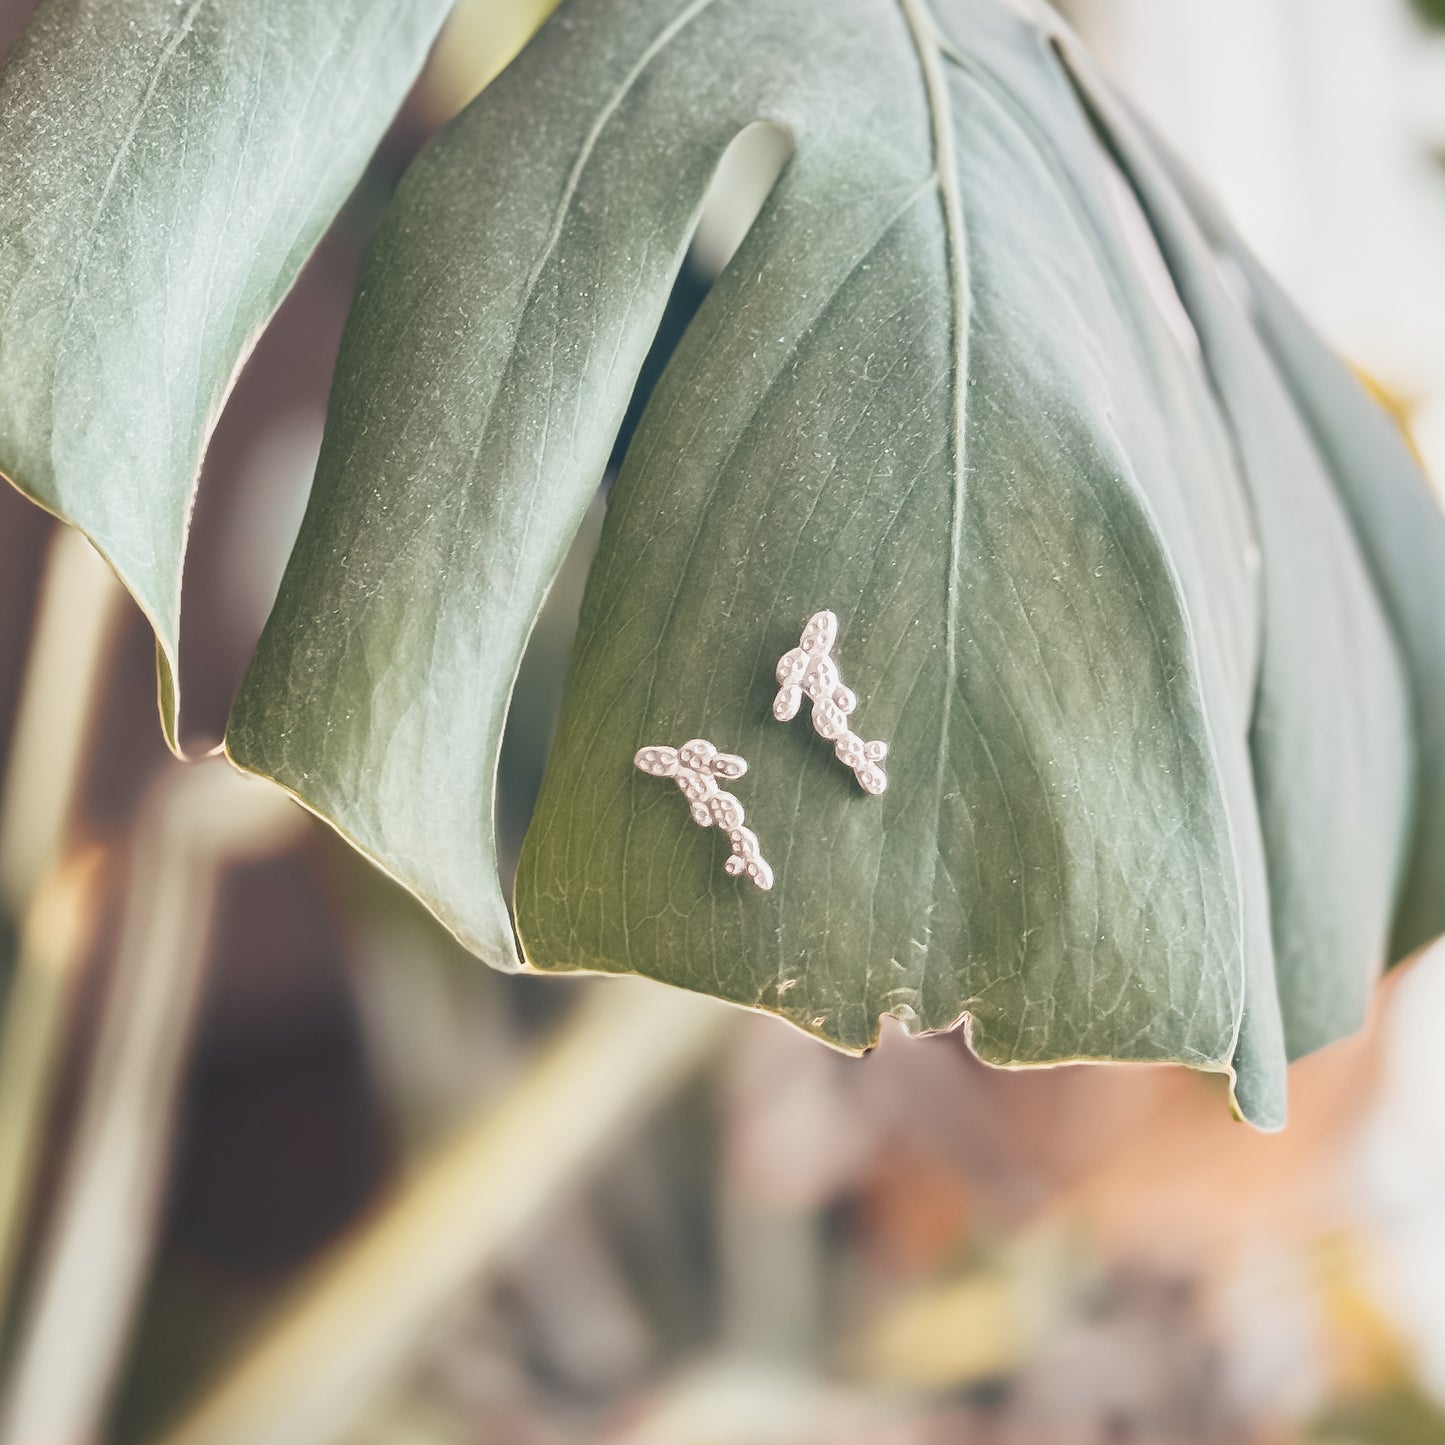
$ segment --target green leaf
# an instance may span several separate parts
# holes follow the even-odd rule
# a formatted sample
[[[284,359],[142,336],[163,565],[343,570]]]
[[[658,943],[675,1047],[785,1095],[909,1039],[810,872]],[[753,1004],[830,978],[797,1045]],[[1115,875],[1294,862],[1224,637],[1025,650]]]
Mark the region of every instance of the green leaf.
[[[474,951],[501,968],[519,961],[493,840],[498,749],[517,668],[539,609],[598,485],[720,158],[756,122],[785,134],[793,155],[753,229],[690,325],[655,389],[609,501],[556,742],[518,876],[514,924],[531,967],[640,973],[776,1013],[844,1049],[866,1048],[886,1012],[918,1031],[967,1021],[982,1057],[1019,1066],[1080,1058],[1179,1062],[1232,1075],[1240,1111],[1263,1126],[1283,1121],[1286,1059],[1357,1027],[1393,927],[1399,951],[1445,928],[1445,668],[1438,643],[1445,528],[1397,437],[1098,78],[1051,10],[1019,0],[696,0],[569,0],[510,69],[434,141],[408,173],[375,239],[344,341],[313,496],[280,597],[234,711],[227,746],[239,766],[279,781],[423,899]],[[250,188],[294,146],[336,166],[309,112],[243,47],[238,19],[226,67],[172,70],[193,32],[153,29],[104,163],[81,160],[65,105],[17,164],[31,205],[5,194],[0,276],[30,321],[4,333],[3,439],[74,459],[53,503],[23,465],[17,478],[116,553],[120,536],[148,561],[127,573],[173,656],[175,581],[198,448],[248,332],[231,308],[260,323],[292,272],[275,264],[264,288],[246,268],[267,228],[216,230],[214,164],[237,150]],[[890,741],[888,792],[866,796],[806,720],[773,720],[774,664],[824,606],[841,619],[837,652],[866,736]],[[637,748],[700,736],[750,762],[736,790],[777,878],[770,893],[723,874],[726,840],[695,827],[677,790],[633,768]],[[234,110],[209,133],[203,166],[162,122],[219,94],[246,96],[273,149],[241,147]],[[44,247],[18,252],[16,215],[63,204],[40,179],[68,165],[84,177],[99,229],[56,221]],[[168,199],[175,246],[231,257],[224,306],[180,285],[144,220]],[[74,88],[41,83],[59,50],[42,29],[0,95],[9,132]],[[93,3],[45,12],[94,67],[110,64],[74,17],[123,10]],[[363,71],[382,7],[335,30]],[[174,204],[178,173],[207,204]]]
[[[1440,522],[1440,504],[1394,421],[1371,399],[1345,365],[1323,345],[1287,297],[1244,246],[1220,211],[1167,153],[1161,157],[1210,245],[1237,269],[1249,290],[1256,326],[1326,462],[1340,502],[1356,530],[1358,542],[1408,668],[1417,760],[1409,859],[1402,885],[1388,958],[1399,961],[1445,933],[1445,647],[1441,643],[1445,604],[1445,531]]]
[[[1413,0],[1414,8],[1426,23],[1436,26],[1445,26],[1445,0]]]
[[[750,72],[795,138],[797,158],[739,259],[717,287],[658,390],[617,489],[592,582],[568,707],[519,881],[519,929],[534,963],[630,967],[776,1011],[848,1048],[868,1045],[885,1010],[918,1028],[948,1027],[966,1011],[981,1055],[1011,1064],[1083,1057],[1174,1059],[1222,1069],[1234,1057],[1248,961],[1269,955],[1266,900],[1246,750],[1257,624],[1246,515],[1221,422],[1133,265],[1093,142],[1042,34],[991,3],[950,11],[969,50],[949,45],[918,6],[857,6],[858,34],[809,6],[818,32],[796,43],[819,70],[814,96],[761,67]],[[780,879],[767,898],[724,886],[712,837],[697,834],[675,799],[627,769],[631,746],[703,733],[751,760],[743,799]],[[807,728],[771,721],[772,665],[819,605],[840,614],[840,649],[869,733],[892,741],[891,791],[866,799]],[[772,55],[783,37],[758,35],[747,53]],[[834,102],[862,91],[878,109]]]
[[[995,1063],[1164,1058],[1236,1074],[1240,1108],[1261,1124],[1282,1120],[1285,1058],[1358,1026],[1405,867],[1415,756],[1408,669],[1336,475],[1368,471],[1372,454],[1330,459],[1170,182],[1112,133],[1052,14],[977,0],[926,10],[920,0],[621,0],[564,7],[517,64],[432,146],[409,175],[375,244],[343,351],[314,497],[286,583],[233,719],[229,748],[239,764],[282,781],[416,891],[474,950],[505,967],[515,955],[492,842],[493,772],[508,695],[532,620],[604,467],[629,394],[723,149],[753,121],[782,128],[794,155],[744,246],[704,303],[657,387],[612,495],[553,756],[518,878],[516,923],[531,966],[637,972],[774,1012],[847,1049],[867,1047],[884,1012],[926,1030],[969,1019],[974,1047]],[[806,724],[772,720],[773,665],[820,607],[840,615],[839,655],[866,733],[892,742],[889,792],[868,798]],[[632,768],[636,748],[703,735],[750,761],[737,792],[778,878],[768,894],[723,875],[718,834],[696,829],[676,791]],[[1119,193],[1131,184],[1168,258],[1177,295],[1165,297]]]
[[[39,504],[82,529],[113,565],[157,631],[163,723],[175,746],[175,675],[182,562],[199,461],[225,396],[249,349],[356,180],[416,74],[447,7],[443,0],[341,0],[324,4],[262,0],[47,0],[0,75],[0,469]]]
[[[1248,486],[1262,563],[1264,626],[1250,747],[1265,846],[1275,947],[1274,978],[1260,973],[1254,990],[1278,989],[1287,1053],[1295,1058],[1356,1029],[1363,1019],[1371,984],[1385,957],[1395,899],[1410,840],[1415,762],[1408,679],[1364,553],[1315,438],[1244,307],[1229,293],[1224,273],[1192,212],[1154,156],[1152,144],[1075,51],[1070,65],[1091,117],[1134,189],[1197,333],[1207,371],[1230,423],[1239,465]],[[1394,458],[1383,445],[1358,456],[1363,487],[1377,485],[1368,470]],[[1419,566],[1407,572],[1406,591],[1425,596],[1439,589]],[[1423,518],[1425,539],[1445,540],[1438,515]],[[1378,499],[1397,511],[1410,500],[1396,489]],[[1250,989],[1240,1053],[1251,1048]],[[1368,407],[1357,386],[1350,385],[1359,406]]]

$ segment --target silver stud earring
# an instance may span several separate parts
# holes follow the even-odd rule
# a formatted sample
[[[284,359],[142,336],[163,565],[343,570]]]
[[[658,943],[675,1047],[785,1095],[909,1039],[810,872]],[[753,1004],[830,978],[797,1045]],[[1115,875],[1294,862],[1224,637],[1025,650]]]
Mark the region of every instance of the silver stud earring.
[[[761,890],[771,890],[774,881],[772,870],[761,854],[756,833],[744,826],[744,810],[735,796],[719,787],[717,779],[736,779],[747,771],[747,762],[739,756],[721,752],[708,740],[694,738],[679,749],[662,746],[646,746],[635,754],[634,766],[651,776],[672,778],[689,802],[694,821],[703,827],[716,826],[727,835],[732,851],[723,868],[731,876],[747,876]]]
[[[805,694],[810,701],[813,727],[820,736],[834,743],[835,756],[854,772],[860,785],[872,795],[882,794],[887,786],[887,775],[878,764],[888,753],[887,743],[875,740],[866,741],[850,728],[848,720],[857,707],[857,695],[842,682],[837,664],[830,654],[837,635],[837,617],[827,609],[810,616],[798,645],[780,659],[775,673],[780,687],[773,705],[774,718],[787,722],[797,715]]]

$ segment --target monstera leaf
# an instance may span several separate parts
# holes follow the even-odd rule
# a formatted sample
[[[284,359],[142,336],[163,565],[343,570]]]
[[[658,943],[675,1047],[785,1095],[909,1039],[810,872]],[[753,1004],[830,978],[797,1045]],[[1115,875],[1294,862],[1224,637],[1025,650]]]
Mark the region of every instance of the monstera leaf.
[[[200,458],[231,384],[256,338],[355,182],[415,76],[448,7],[444,0],[360,0],[274,5],[267,0],[47,0],[0,77],[0,470],[38,503],[85,531],[144,609],[157,635],[163,724],[174,747],[181,568]]]
[[[471,949],[496,966],[640,973],[772,1012],[848,1050],[867,1047],[886,1012],[918,1031],[968,1022],[974,1047],[989,1061],[1172,1060],[1231,1075],[1240,1111],[1263,1126],[1283,1120],[1285,1061],[1357,1026],[1381,965],[1445,929],[1445,683],[1434,625],[1445,606],[1445,525],[1400,442],[1089,65],[1051,10],[1020,0],[639,0],[568,0],[514,65],[427,149],[406,177],[373,245],[344,343],[312,499],[277,605],[236,705],[227,746],[239,766],[279,781],[420,896]],[[509,910],[498,879],[492,820],[498,745],[521,655],[541,603],[599,482],[711,182],[730,143],[758,122],[786,135],[792,157],[742,247],[706,298],[655,388],[610,498],[556,741]],[[774,666],[820,609],[837,614],[837,653],[867,737],[890,742],[887,792],[869,796],[806,723],[773,718]],[[632,757],[700,737],[750,764],[729,786],[774,873],[770,892],[724,871],[729,844]],[[67,515],[97,535],[109,478],[77,479]],[[125,354],[109,327],[74,352],[95,370]],[[149,396],[145,436],[164,435],[175,397]],[[183,508],[144,534],[180,546]],[[55,348],[37,332],[37,375]]]

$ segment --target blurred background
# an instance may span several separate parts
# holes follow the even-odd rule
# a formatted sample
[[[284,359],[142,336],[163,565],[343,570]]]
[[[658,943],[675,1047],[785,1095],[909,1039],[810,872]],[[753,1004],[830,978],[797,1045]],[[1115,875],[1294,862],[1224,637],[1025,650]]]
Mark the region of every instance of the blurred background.
[[[885,1039],[867,1059],[845,1059],[774,1022],[644,984],[499,976],[461,953],[419,907],[278,794],[212,761],[175,763],[159,738],[150,633],[88,546],[5,489],[0,515],[0,1445],[119,1442],[399,1445],[869,1445],[1442,1441],[1445,1430],[1445,956],[1422,957],[1384,983],[1368,1030],[1295,1066],[1288,1131],[1268,1138],[1230,1121],[1220,1081],[1171,1069],[1077,1067],[1009,1074],[985,1069],[957,1038]],[[1102,62],[1218,193],[1248,239],[1407,429],[1436,480],[1445,476],[1445,31],[1438,0],[1071,0],[1067,13]],[[542,0],[462,0],[402,116],[244,371],[207,456],[187,573],[183,646],[189,748],[212,748],[279,579],[317,454],[332,363],[368,232],[416,148],[503,66],[550,7]],[[600,502],[532,641],[503,758],[500,836],[514,859],[544,758]],[[730,155],[649,367],[654,372],[754,213],[780,161],[765,135]],[[0,0],[0,45],[9,46],[31,6]]]

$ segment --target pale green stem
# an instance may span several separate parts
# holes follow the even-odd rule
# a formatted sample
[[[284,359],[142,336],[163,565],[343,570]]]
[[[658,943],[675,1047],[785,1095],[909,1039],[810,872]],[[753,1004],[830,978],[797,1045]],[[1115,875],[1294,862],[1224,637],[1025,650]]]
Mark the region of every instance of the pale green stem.
[[[85,539],[69,528],[58,528],[52,540],[37,603],[31,641],[0,798],[0,909],[19,922],[36,890],[59,861],[73,811],[114,637],[126,611],[126,594],[106,563]]]
[[[12,1299],[16,1253],[25,1226],[49,1115],[62,1044],[67,1034],[76,973],[91,940],[96,920],[101,851],[90,847],[77,855],[42,884],[29,909],[0,1029],[0,1313],[7,1312]]]
[[[95,855],[60,864],[116,633],[125,614],[126,595],[110,569],[86,540],[68,528],[58,528],[51,541],[41,582],[0,798],[0,910],[16,924],[21,940],[4,1008],[3,1034],[0,1038],[0,1319],[11,1310],[15,1253],[26,1222],[55,1077],[69,1029],[71,976],[92,921]]]
[[[538,1216],[699,1065],[720,1039],[729,1016],[726,1007],[654,984],[614,980],[591,991],[557,1035],[504,1098],[413,1172],[388,1202],[305,1283],[273,1328],[165,1439],[165,1445],[327,1445],[342,1436],[410,1359],[430,1320],[496,1263]]]
[[[151,1248],[182,1070],[201,981],[220,870],[231,860],[279,851],[304,827],[304,816],[273,789],[243,780],[220,762],[167,771],[148,797],[137,828],[114,970],[74,1132],[69,1142],[58,1207],[49,1221],[34,1291],[28,1300],[0,1427],[3,1445],[74,1445],[94,1438],[122,1351]]]

